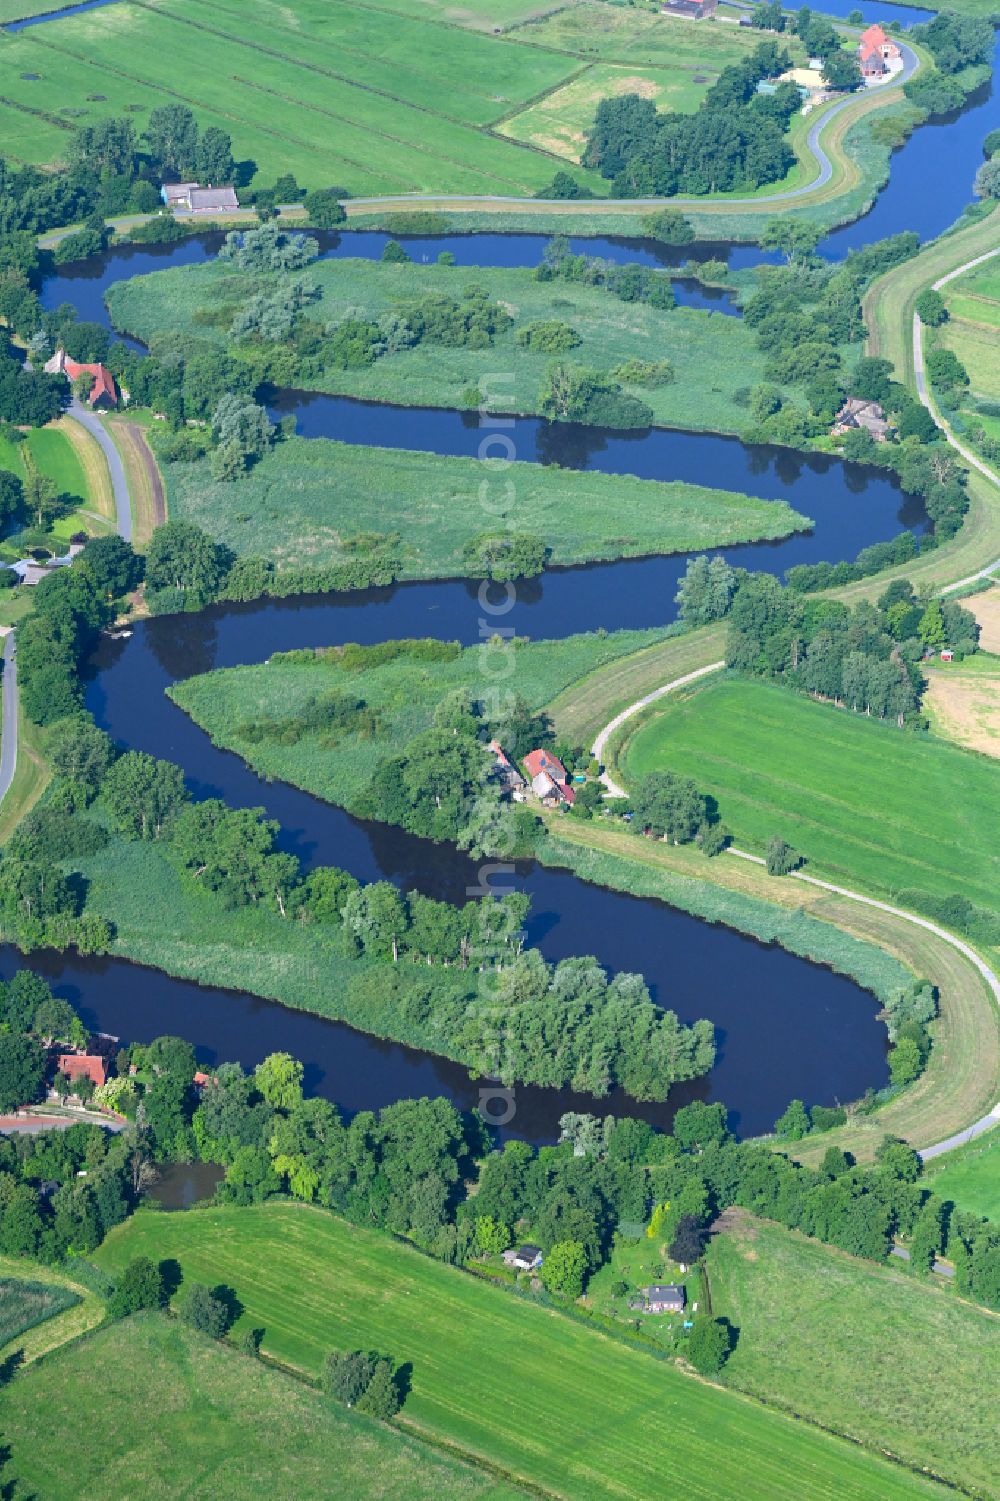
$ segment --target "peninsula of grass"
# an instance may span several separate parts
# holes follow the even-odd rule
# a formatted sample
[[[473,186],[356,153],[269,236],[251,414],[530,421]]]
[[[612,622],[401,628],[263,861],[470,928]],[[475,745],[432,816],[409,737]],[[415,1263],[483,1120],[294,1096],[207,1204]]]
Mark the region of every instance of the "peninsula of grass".
[[[295,437],[277,444],[259,464],[235,482],[213,482],[207,462],[166,465],[170,516],[194,522],[242,555],[266,556],[280,569],[348,561],[355,556],[351,539],[372,529],[400,535],[404,578],[449,577],[469,572],[465,548],[497,524],[492,510],[484,509],[482,487],[508,502],[501,517],[504,530],[542,537],[548,550],[547,567],[643,555],[701,551],[735,543],[782,537],[812,524],[783,502],[773,502],[677,481],[663,482],[525,463],[516,464]]]
[[[628,738],[618,759],[627,788],[652,771],[669,770],[694,778],[702,791],[717,798],[720,815],[741,846],[761,853],[771,837],[778,834],[807,858],[817,874],[887,896],[918,890],[939,898],[958,894],[980,907],[1000,911],[1000,769],[990,761],[933,738],[904,731],[801,696],[779,686],[726,675],[672,696]]]
[[[320,661],[278,657],[266,663],[219,670],[175,683],[168,694],[220,746],[237,753],[263,777],[289,783],[350,811],[356,810],[378,764],[431,725],[435,708],[453,689],[474,691],[482,685],[482,658],[478,648],[468,648],[449,662],[423,663],[404,653],[385,663],[345,673],[335,657]],[[558,818],[550,822],[536,852],[542,862],[572,868],[583,880],[659,899],[711,922],[720,922],[847,974],[882,998],[913,979],[909,970],[877,944],[799,911],[791,912],[749,891],[726,889],[714,883],[717,863],[696,854],[683,872],[643,869],[629,856],[648,847],[619,828]],[[519,695],[535,710],[567,695],[571,685],[652,653],[658,645],[675,639],[679,651],[687,640],[669,628],[660,631],[593,633],[558,640],[517,644],[515,681]],[[343,734],[331,749],[317,733],[306,733],[293,744],[249,738],[242,730],[257,719],[294,715],[312,694],[349,691],[359,696],[377,717],[374,735]],[[132,900],[119,860],[106,854],[99,857],[101,909],[118,923],[117,943],[122,951],[159,953],[149,961],[169,970],[186,948],[152,932],[142,900]],[[611,839],[615,849],[593,851],[578,844],[595,832]],[[290,978],[276,962],[269,983],[281,985],[280,1000],[291,990]],[[247,957],[237,946],[229,956],[245,972]],[[448,1052],[448,1039],[420,1042]],[[129,911],[127,931],[117,913]]]
[[[457,1501],[513,1501],[524,1492],[486,1472],[329,1400],[292,1377],[156,1313],[146,1313],[105,1328],[61,1350],[17,1377],[3,1393],[3,1438],[11,1453],[7,1477],[16,1475],[27,1492],[55,1501],[75,1501],[82,1495],[140,1495],[150,1501],[174,1501],[177,1497],[255,1501],[263,1493],[277,1501],[325,1501],[332,1493],[362,1501],[404,1496],[413,1501],[435,1501],[444,1495]]]
[[[246,1308],[237,1327],[263,1327],[263,1351],[315,1378],[330,1348],[375,1348],[411,1365],[410,1390],[397,1423],[551,1494],[583,1501],[640,1501],[681,1491],[693,1501],[737,1494],[749,1501],[897,1500],[940,1493],[931,1481],[755,1403],[692,1379],[673,1366],[411,1250],[390,1238],[346,1224],[324,1211],[289,1202],[242,1209],[210,1209],[176,1216],[141,1212],[110,1235],[94,1258],[112,1275],[137,1255],[177,1260],[186,1279],[230,1285]]]
[[[1000,1378],[1000,1327],[997,1316],[956,1299],[949,1291],[919,1281],[902,1270],[863,1261],[775,1225],[732,1210],[724,1217],[725,1231],[712,1237],[706,1261],[714,1314],[726,1316],[739,1330],[739,1340],[724,1372],[724,1382],[936,1475],[969,1495],[1000,1496],[1000,1439],[985,1395]]]
[[[651,408],[655,425],[739,433],[749,424],[748,390],[762,380],[767,354],[757,348],[754,332],[729,315],[681,307],[663,311],[644,303],[626,303],[603,288],[558,281],[537,281],[531,268],[461,267],[384,263],[348,258],[312,263],[301,276],[321,294],[309,307],[309,317],[327,325],[361,309],[368,319],[398,312],[432,293],[457,298],[468,284],[479,285],[511,311],[515,322],[485,350],[423,342],[356,369],[324,368],[307,379],[291,369],[283,381],[333,393],[406,406],[463,407],[469,387],[479,383],[490,411],[532,414],[540,411],[540,390],[555,357],[521,347],[517,334],[530,322],[555,319],[571,326],[582,340],[567,358],[607,375],[627,361],[668,362],[674,375],[669,384],[625,386]],[[232,349],[229,327],[250,293],[250,278],[217,261],[195,267],[175,268],[117,283],[106,294],[114,326],[155,346],[158,335],[178,332]]]

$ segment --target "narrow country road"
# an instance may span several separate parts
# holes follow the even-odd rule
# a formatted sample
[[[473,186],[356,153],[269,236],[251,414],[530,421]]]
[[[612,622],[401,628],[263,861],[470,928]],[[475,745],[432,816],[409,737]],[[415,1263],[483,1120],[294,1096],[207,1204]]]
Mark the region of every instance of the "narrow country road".
[[[921,928],[939,938],[961,953],[979,972],[992,993],[995,1004],[1000,1008],[1000,978],[969,944],[934,922],[898,907],[800,871],[793,871],[788,879],[794,879],[880,911]],[[622,724],[645,707],[673,691],[722,668],[725,663],[719,662],[679,677],[648,694],[622,711],[603,727],[593,742],[593,753],[598,762],[611,734]],[[971,1140],[1000,1123],[1000,1101],[997,1101],[989,1112],[961,1131],[920,1150],[918,1156],[927,1161]],[[731,846],[724,853],[759,866],[767,865],[764,858]],[[628,795],[604,772],[601,777],[611,797]]]
[[[992,484],[1000,489],[1000,477],[982,460],[956,437],[948,425],[940,416],[932,400],[926,377],[923,349],[921,321],[916,311],[913,316],[912,335],[915,382],[919,398],[948,442],[963,458]],[[1000,254],[999,246],[955,268],[933,283],[932,290],[937,291],[970,270]],[[1000,568],[1000,557],[979,570],[943,588],[940,593],[951,593],[990,576]]]
[[[18,727],[15,630],[11,629],[6,636],[3,653],[2,696],[2,730],[0,734],[0,802],[5,797],[12,783],[16,767]]]
[[[110,472],[116,508],[118,534],[126,541],[132,541],[132,518],[128,486],[121,457],[115,444],[98,416],[74,396],[67,415],[81,424],[96,441],[106,457]]]

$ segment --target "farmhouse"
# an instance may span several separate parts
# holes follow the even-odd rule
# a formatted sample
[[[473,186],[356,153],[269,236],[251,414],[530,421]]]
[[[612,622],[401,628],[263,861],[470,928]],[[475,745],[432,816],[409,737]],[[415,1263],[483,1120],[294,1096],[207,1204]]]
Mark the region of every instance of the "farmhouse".
[[[699,20],[714,16],[717,10],[718,0],[665,0],[661,7],[661,14]]]
[[[504,792],[517,799],[525,787],[525,779],[506,755],[498,741],[494,739],[489,744],[489,749],[495,757],[494,768],[496,776]]]
[[[864,429],[877,441],[885,442],[889,431],[889,424],[885,417],[883,409],[878,402],[859,398],[849,397],[835,417],[831,433],[835,436],[841,435],[853,429]]]
[[[897,44],[889,40],[880,26],[872,25],[863,33],[858,46],[858,58],[862,77],[867,81],[877,81],[900,69],[902,62],[901,50]]]
[[[683,1312],[686,1300],[684,1286],[669,1284],[654,1284],[641,1289],[645,1302],[645,1311],[652,1314],[673,1313]]]
[[[520,1271],[533,1271],[542,1265],[543,1256],[540,1248],[529,1243],[518,1248],[506,1251],[503,1255],[504,1263]]]
[[[99,1055],[81,1054],[63,1054],[58,1057],[57,1070],[71,1083],[79,1077],[88,1077],[98,1088],[106,1082],[105,1059]]]
[[[161,198],[168,207],[190,212],[230,212],[239,208],[238,199],[234,188],[226,186],[203,186],[197,183],[177,183],[161,185]]]
[[[93,408],[100,406],[114,407],[118,406],[118,392],[112,373],[102,364],[81,364],[69,358],[63,349],[58,349],[44,367],[46,373],[63,373],[71,383],[83,374],[89,374],[94,378],[87,402]]]
[[[575,800],[575,791],[568,784],[568,774],[559,759],[542,749],[535,749],[526,756],[523,763],[530,779],[532,792],[547,806],[572,805]]]

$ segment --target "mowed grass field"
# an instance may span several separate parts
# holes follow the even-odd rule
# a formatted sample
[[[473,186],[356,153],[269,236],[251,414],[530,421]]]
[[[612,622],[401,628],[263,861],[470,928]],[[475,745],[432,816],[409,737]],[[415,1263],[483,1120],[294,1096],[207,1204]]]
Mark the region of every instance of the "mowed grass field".
[[[468,571],[463,547],[499,523],[484,509],[481,489],[485,478],[490,493],[511,498],[500,523],[512,532],[544,537],[552,566],[643,554],[690,551],[788,533],[807,524],[788,505],[678,482],[662,482],[519,463],[493,473],[497,461],[481,460],[293,437],[279,445],[237,482],[213,483],[207,462],[166,465],[171,517],[193,521],[242,554],[265,554],[280,568],[339,561],[355,556],[344,541],[364,531],[401,532],[404,555],[403,577],[450,577]]]
[[[71,130],[105,115],[131,113],[140,132],[151,110],[171,101],[190,105],[203,125],[215,124],[232,133],[236,157],[263,180],[291,170],[307,188],[339,184],[358,194],[437,192],[530,196],[547,183],[564,155],[575,161],[601,95],[614,92],[637,65],[655,63],[657,76],[640,75],[636,86],[667,107],[693,111],[722,68],[748,54],[758,39],[733,27],[711,26],[644,13],[622,26],[604,3],[564,9],[532,0],[448,4],[438,0],[402,0],[401,5],[298,0],[293,8],[272,0],[143,0],[118,4],[0,37],[0,122],[7,154],[48,165],[66,158]],[[600,194],[609,189],[599,174],[578,169],[579,178]]]
[[[1000,259],[992,259],[942,289],[950,318],[933,336],[935,341],[954,352],[969,373],[971,394],[992,399],[1000,399]],[[971,414],[969,420],[975,423],[977,417]]]
[[[887,895],[909,887],[939,895],[959,894],[995,912],[1000,906],[1000,766],[944,743],[815,702],[776,685],[720,676],[693,690],[676,693],[631,736],[620,759],[627,788],[651,771],[667,769],[694,778],[702,791],[716,796],[721,817],[741,844],[761,853],[771,835],[780,835],[808,858],[816,873]]]
[[[925,1181],[942,1200],[952,1202],[961,1209],[1000,1222],[1000,1131],[994,1130],[932,1161],[924,1172]]]
[[[1000,1444],[992,1396],[1000,1376],[1000,1320],[939,1288],[922,1283],[900,1271],[863,1261],[772,1224],[730,1212],[723,1221],[731,1227],[711,1240],[707,1260],[714,1312],[726,1316],[740,1329],[738,1344],[724,1372],[726,1382],[923,1468],[976,1495],[1000,1495]]]
[[[762,379],[766,356],[740,318],[683,307],[662,311],[641,303],[626,303],[603,288],[536,280],[531,269],[382,263],[349,258],[313,263],[303,277],[321,292],[308,315],[320,323],[336,322],[361,308],[371,318],[402,310],[431,293],[458,298],[467,285],[478,285],[507,306],[515,322],[484,350],[425,342],[379,358],[372,366],[343,370],[330,367],[308,381],[311,388],[399,405],[461,407],[469,384],[478,381],[492,411],[537,413],[542,388],[554,356],[520,347],[517,333],[532,321],[555,319],[574,327],[581,340],[568,359],[606,374],[626,360],[668,361],[675,376],[669,384],[626,387],[652,408],[654,423],[702,431],[741,432],[748,422],[746,391]],[[212,262],[202,266],[161,271],[114,284],[106,299],[115,326],[148,342],[177,329],[228,348],[230,325],[251,290],[246,277],[228,273],[226,263]]]
[[[80,1496],[142,1497],[152,1501],[200,1498],[205,1501],[254,1501],[263,1494],[279,1501],[324,1501],[332,1495],[364,1501],[406,1496],[413,1501],[513,1501],[523,1491],[328,1400],[300,1382],[159,1314],[144,1314],[103,1329],[17,1376],[1,1395],[0,1426],[12,1456],[5,1478],[17,1476],[26,1490],[49,1501],[77,1501]]]
[[[354,1228],[322,1211],[287,1202],[244,1209],[214,1209],[174,1215],[140,1213],[111,1234],[94,1258],[112,1274],[135,1255],[176,1258],[186,1278],[230,1285],[246,1308],[241,1323],[264,1328],[263,1350],[314,1376],[330,1348],[377,1348],[412,1364],[411,1389],[398,1422],[483,1459],[553,1495],[583,1501],[683,1495],[691,1501],[885,1501],[939,1493],[931,1483],[815,1430],[683,1375],[673,1367],[435,1261],[378,1234]]]

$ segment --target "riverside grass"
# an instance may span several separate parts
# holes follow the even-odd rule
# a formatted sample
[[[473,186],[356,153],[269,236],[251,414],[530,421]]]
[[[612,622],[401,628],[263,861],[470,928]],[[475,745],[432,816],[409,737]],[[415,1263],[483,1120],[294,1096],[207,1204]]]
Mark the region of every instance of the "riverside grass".
[[[264,1327],[263,1351],[314,1377],[330,1348],[377,1348],[412,1364],[411,1389],[396,1424],[485,1461],[551,1495],[572,1496],[575,1501],[640,1501],[681,1491],[693,1501],[738,1495],[748,1501],[889,1501],[941,1494],[933,1483],[837,1439],[684,1375],[675,1367],[420,1254],[390,1238],[349,1225],[324,1211],[288,1202],[242,1209],[209,1209],[184,1215],[138,1214],[110,1235],[94,1258],[112,1275],[137,1254],[178,1260],[186,1278],[230,1284],[246,1308],[241,1325]]]
[[[628,787],[650,772],[667,769],[695,778],[701,790],[717,798],[720,815],[740,845],[761,852],[773,835],[783,837],[810,861],[818,874],[891,897],[899,891],[920,890],[939,897],[957,894],[986,909],[1000,911],[1000,769],[987,758],[812,700],[774,684],[725,676],[676,693],[629,735],[618,758]]]
[[[265,777],[288,782],[351,811],[366,788],[378,761],[390,756],[431,723],[434,709],[448,693],[463,686],[473,691],[483,682],[480,648],[468,648],[450,662],[422,663],[404,655],[378,667],[349,672],[323,662],[306,665],[288,659],[216,671],[175,683],[168,695],[220,745],[237,753]],[[878,946],[857,939],[830,924],[712,884],[706,864],[705,879],[643,868],[623,856],[582,849],[567,836],[577,826],[551,820],[536,853],[545,864],[568,867],[590,883],[653,897],[712,922],[720,922],[849,975],[884,1000],[894,988],[912,983],[912,972]],[[658,630],[584,634],[555,641],[519,642],[516,648],[516,689],[533,710],[545,706],[592,673],[683,634],[678,626]],[[327,691],[356,693],[378,716],[379,729],[371,740],[348,734],[332,750],[322,747],[318,735],[305,736],[294,746],[265,741],[251,743],[239,735],[240,726],[255,719],[294,715],[310,695]]]
[[[406,406],[463,407],[469,385],[480,382],[489,412],[538,413],[541,387],[554,357],[521,348],[517,332],[531,321],[556,318],[573,326],[583,342],[569,354],[570,361],[607,373],[627,360],[668,361],[675,375],[670,385],[627,387],[651,407],[655,424],[701,431],[740,432],[749,425],[748,390],[762,379],[767,357],[740,318],[688,308],[661,311],[642,303],[626,303],[605,289],[560,281],[539,282],[530,268],[462,267],[383,263],[347,258],[308,265],[301,278],[321,292],[310,308],[308,316],[326,324],[361,308],[369,318],[396,311],[434,292],[458,298],[467,285],[478,284],[512,311],[515,323],[486,349],[453,348],[425,341],[356,370],[327,369],[307,382],[311,389]],[[108,290],[107,302],[114,326],[155,345],[157,334],[179,332],[228,347],[228,329],[248,293],[250,279],[219,260],[201,266],[171,269],[117,283]],[[294,363],[283,380],[295,384]]]
[[[107,1327],[64,1348],[17,1377],[4,1392],[0,1415],[5,1443],[12,1449],[10,1470],[31,1492],[52,1501],[77,1501],[81,1495],[143,1496],[148,1501],[173,1501],[180,1496],[196,1501],[254,1501],[263,1493],[277,1501],[324,1501],[333,1493],[361,1501],[407,1496],[412,1501],[513,1501],[526,1493],[486,1472],[329,1400],[294,1378],[159,1313],[145,1313]]]
[[[276,445],[253,469],[233,482],[213,482],[207,461],[165,465],[170,516],[195,523],[242,555],[265,555],[280,569],[347,561],[357,556],[349,540],[376,525],[381,532],[402,534],[403,578],[448,577],[469,572],[464,547],[489,530],[494,512],[483,499],[511,497],[501,518],[504,529],[543,537],[553,566],[642,555],[700,551],[739,542],[784,536],[811,524],[786,504],[675,481],[665,483],[591,471],[578,472],[534,464],[458,457],[292,437]]]
[[[950,1291],[918,1280],[899,1267],[860,1260],[784,1228],[731,1210],[723,1219],[725,1230],[711,1238],[706,1261],[714,1314],[727,1317],[741,1332],[723,1376],[726,1386],[735,1387],[941,1477],[967,1495],[1000,1496],[1000,1442],[992,1408],[985,1396],[1000,1378],[1000,1328],[996,1316],[958,1299]]]

